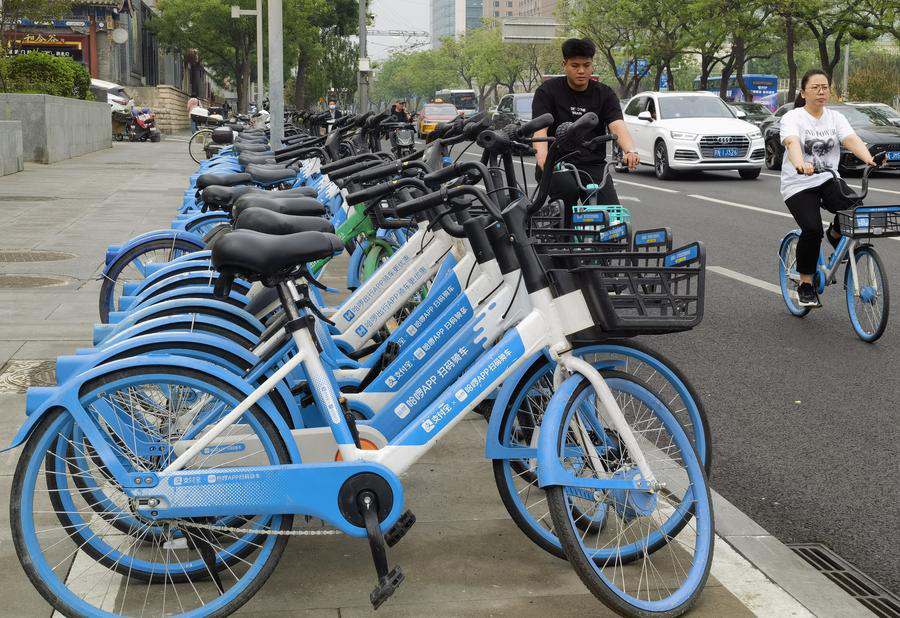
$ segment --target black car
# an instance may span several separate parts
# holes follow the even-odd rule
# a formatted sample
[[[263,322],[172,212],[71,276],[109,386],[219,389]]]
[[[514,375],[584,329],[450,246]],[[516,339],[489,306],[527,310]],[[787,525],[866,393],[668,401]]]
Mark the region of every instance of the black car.
[[[770,119],[773,115],[770,109],[765,105],[761,103],[747,102],[730,102],[729,105],[737,110],[743,111],[746,116],[742,119],[759,127],[764,122]]]
[[[865,107],[845,105],[829,105],[828,108],[844,115],[856,133],[867,145],[870,153],[887,152],[889,161],[893,164],[894,169],[900,168],[900,127],[894,125],[882,114]],[[780,118],[793,107],[793,102],[779,107],[771,120],[765,122],[761,127],[764,139],[766,154],[765,161],[768,169],[781,169],[785,146],[780,141]],[[844,173],[863,170],[865,166],[857,157],[842,147],[839,168],[839,173]]]
[[[492,128],[501,128],[518,121],[526,122],[532,119],[532,109],[533,93],[519,93],[515,94],[508,94],[502,97],[492,117]]]

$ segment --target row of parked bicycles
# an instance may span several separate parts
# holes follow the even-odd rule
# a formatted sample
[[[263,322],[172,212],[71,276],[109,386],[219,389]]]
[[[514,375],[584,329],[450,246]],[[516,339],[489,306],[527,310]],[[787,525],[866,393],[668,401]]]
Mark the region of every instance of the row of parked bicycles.
[[[635,230],[593,212],[589,225],[564,229],[548,197],[549,173],[530,195],[516,183],[513,157],[532,152],[533,133],[553,122],[549,115],[494,131],[482,115],[440,126],[425,147],[401,158],[371,146],[388,114],[343,117],[326,136],[292,125],[281,147],[272,148],[265,131],[233,126],[214,130],[222,150],[194,173],[170,229],[153,231],[107,250],[93,347],[57,359],[57,386],[28,390],[25,421],[10,448],[24,444],[11,489],[10,523],[17,554],[32,583],[55,609],[68,616],[222,616],[234,612],[258,592],[282,558],[290,536],[342,534],[367,540],[376,575],[369,601],[376,610],[397,590],[405,576],[387,554],[412,529],[416,518],[406,507],[401,476],[469,412],[481,413],[487,422],[485,456],[492,460],[497,491],[514,522],[534,544],[569,563],[592,593],[615,612],[631,616],[677,616],[691,609],[705,585],[713,555],[714,525],[709,486],[710,434],[701,402],[685,375],[666,358],[631,337],[691,330],[703,319],[705,253],[698,241],[675,248],[668,229]],[[590,112],[549,138],[548,170],[578,148],[604,148],[609,136],[585,139],[599,119]],[[347,298],[338,306],[328,306],[322,277],[345,252]],[[480,160],[453,162],[452,147],[475,142],[484,150]]]

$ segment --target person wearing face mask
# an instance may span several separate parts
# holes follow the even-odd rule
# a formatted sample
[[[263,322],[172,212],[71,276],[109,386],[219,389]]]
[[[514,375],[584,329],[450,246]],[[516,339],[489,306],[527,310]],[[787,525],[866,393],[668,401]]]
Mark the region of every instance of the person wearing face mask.
[[[406,110],[406,101],[401,100],[396,102],[397,103],[392,107],[391,114],[393,122],[409,122],[409,115]]]
[[[342,117],[342,113],[337,109],[337,103],[335,99],[329,99],[328,103],[329,115],[329,120],[336,120]]]
[[[787,112],[780,120],[780,137],[785,147],[786,155],[783,159],[781,174],[781,192],[787,207],[802,230],[797,245],[797,268],[801,281],[797,289],[799,307],[820,307],[820,302],[812,279],[816,269],[823,232],[820,207],[832,213],[853,207],[851,201],[844,196],[830,173],[815,173],[817,169],[828,168],[838,171],[842,145],[867,165],[875,165],[875,161],[865,144],[853,130],[846,118],[841,113],[825,108],[831,91],[828,76],[820,69],[810,69],[801,79],[800,90],[792,110]],[[836,249],[841,237],[838,220],[836,215],[834,221],[829,225],[826,236],[831,246]],[[850,191],[842,179],[838,179],[845,191]]]

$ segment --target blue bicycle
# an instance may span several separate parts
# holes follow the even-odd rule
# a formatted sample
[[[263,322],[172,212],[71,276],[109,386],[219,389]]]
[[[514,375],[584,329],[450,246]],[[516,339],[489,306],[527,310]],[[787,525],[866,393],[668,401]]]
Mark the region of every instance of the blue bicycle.
[[[837,174],[831,169],[818,169],[815,173],[831,173],[844,196],[859,204],[852,209],[838,212],[838,219],[842,236],[832,255],[826,260],[821,249],[813,283],[819,295],[825,288],[837,282],[837,270],[846,262],[843,282],[849,317],[854,330],[863,341],[874,342],[882,336],[887,325],[890,305],[889,287],[882,260],[869,239],[894,236],[900,236],[900,205],[866,207],[861,205],[868,192],[868,177],[875,167],[867,167],[863,175],[860,194],[849,191],[838,180]],[[782,296],[790,313],[801,318],[809,313],[810,307],[801,307],[798,302],[797,289],[800,283],[800,275],[796,269],[796,250],[801,231],[795,228],[782,239],[779,251],[779,273]]]

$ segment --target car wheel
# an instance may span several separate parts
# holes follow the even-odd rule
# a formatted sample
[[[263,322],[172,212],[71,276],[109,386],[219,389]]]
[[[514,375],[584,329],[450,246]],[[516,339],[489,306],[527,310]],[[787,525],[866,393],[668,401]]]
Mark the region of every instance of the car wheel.
[[[675,175],[669,164],[667,150],[665,143],[661,140],[656,143],[654,150],[654,165],[656,177],[662,180],[668,180],[673,179]]]
[[[765,164],[768,170],[773,170],[780,169],[782,165],[782,155],[780,152],[779,146],[770,140],[765,140]]]
[[[754,169],[746,169],[738,170],[740,175],[741,179],[748,180],[754,179],[758,178],[761,172],[761,168]]]

